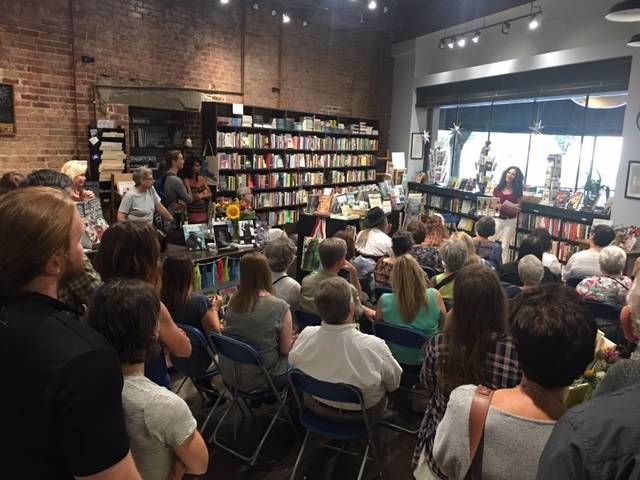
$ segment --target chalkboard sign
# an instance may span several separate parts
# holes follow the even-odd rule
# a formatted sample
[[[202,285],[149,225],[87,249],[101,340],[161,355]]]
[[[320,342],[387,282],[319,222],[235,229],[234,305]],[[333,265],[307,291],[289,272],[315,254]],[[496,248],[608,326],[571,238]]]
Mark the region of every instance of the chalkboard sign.
[[[0,84],[0,136],[11,136],[15,134],[15,117],[14,108],[13,85],[9,84]]]

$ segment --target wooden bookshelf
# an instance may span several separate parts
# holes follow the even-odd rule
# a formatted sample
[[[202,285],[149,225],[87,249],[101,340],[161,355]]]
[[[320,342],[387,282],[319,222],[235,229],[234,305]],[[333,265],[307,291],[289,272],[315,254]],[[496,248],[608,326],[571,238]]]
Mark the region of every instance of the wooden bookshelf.
[[[290,223],[296,222],[307,203],[307,194],[325,188],[348,189],[377,183],[375,173],[377,153],[379,148],[378,123],[372,120],[341,117],[312,113],[244,106],[242,115],[233,114],[233,104],[206,102],[202,104],[202,122],[203,144],[211,143],[218,165],[218,187],[215,192],[215,196],[233,196],[240,185],[250,185],[254,194],[254,207],[259,216],[272,224]],[[265,206],[260,194],[283,193],[281,197],[275,197]],[[285,195],[289,193],[298,195],[294,202]]]

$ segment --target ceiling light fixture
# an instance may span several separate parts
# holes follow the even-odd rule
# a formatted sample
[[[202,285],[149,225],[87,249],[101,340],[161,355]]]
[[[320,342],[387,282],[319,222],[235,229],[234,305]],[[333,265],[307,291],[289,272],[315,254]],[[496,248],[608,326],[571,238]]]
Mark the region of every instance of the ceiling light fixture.
[[[625,0],[613,5],[605,16],[605,19],[615,22],[636,22],[640,21],[640,0]]]
[[[531,19],[528,25],[530,30],[536,30],[539,26],[539,22],[536,15],[534,14],[531,18]]]
[[[389,7],[385,5],[383,8],[383,13],[386,14],[389,12]]]
[[[501,26],[501,33],[505,35],[508,35],[510,31],[511,24],[508,22],[503,22]]]
[[[290,23],[291,19],[288,13],[284,12],[282,15],[282,22],[286,24]]]
[[[375,10],[377,8],[377,4],[376,0],[370,0],[368,4],[368,9],[371,10]]]
[[[255,11],[259,10],[259,8],[260,8],[258,3],[253,3],[252,8]]]
[[[272,9],[271,14],[271,16],[275,17],[276,15],[277,17],[278,12],[274,9]]]
[[[307,20],[305,19],[302,20],[302,25],[303,27],[307,27],[309,24]]]
[[[224,5],[224,4],[228,4],[229,2],[229,0],[220,0],[220,3]]]
[[[450,49],[453,49],[455,45],[455,38],[450,38],[447,43],[447,47]]]
[[[444,39],[441,39],[439,43],[439,49],[444,49],[445,47],[445,43]]]
[[[479,42],[481,33],[480,31],[476,31],[473,35],[471,39],[474,44],[476,44]]]
[[[458,39],[457,44],[460,48],[464,48],[466,45],[466,37],[460,37],[462,38]]]
[[[636,34],[631,38],[627,44],[627,46],[634,47],[640,47],[640,34]]]

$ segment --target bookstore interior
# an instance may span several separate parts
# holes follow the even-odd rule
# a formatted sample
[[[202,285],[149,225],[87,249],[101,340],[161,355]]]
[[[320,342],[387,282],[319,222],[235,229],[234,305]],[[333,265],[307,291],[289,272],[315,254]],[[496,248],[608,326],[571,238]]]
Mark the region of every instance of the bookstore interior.
[[[132,465],[104,478],[197,478],[295,479],[305,469],[338,471],[329,455],[302,462],[310,432],[333,440],[365,439],[355,467],[339,456],[349,478],[640,478],[611,465],[610,476],[554,476],[561,469],[567,433],[552,428],[566,410],[594,404],[620,358],[639,361],[640,287],[634,282],[640,268],[640,1],[500,0],[485,8],[464,1],[212,1],[206,12],[182,12],[181,8],[156,0],[110,2],[124,9],[128,29],[137,21],[149,39],[155,38],[170,61],[185,61],[171,81],[143,56],[154,41],[124,36],[141,51],[120,50],[84,8],[71,0],[68,12],[17,5],[0,21],[0,231],[4,270],[16,276],[0,282],[0,326],[19,292],[39,284],[39,269],[68,309],[117,347],[126,381],[122,395],[128,432],[144,428],[149,440],[130,434]],[[543,328],[555,346],[523,355],[486,387],[519,391],[500,396],[497,409],[516,416],[530,429],[532,449],[516,444],[513,455],[522,457],[522,472],[502,468],[512,461],[482,433],[492,416],[479,388],[469,396],[463,383],[481,383],[486,373],[472,371],[471,354],[489,334],[455,310],[505,316],[515,340],[533,350]],[[84,227],[80,242],[84,251],[75,274],[60,260],[25,266],[22,274],[12,262],[12,249],[26,256],[31,240],[19,248],[10,238],[47,238],[25,224],[45,221],[68,191]],[[162,423],[160,410],[181,412],[174,395],[152,407],[159,423],[194,424],[192,427],[136,425],[128,362],[138,359],[144,375],[188,402],[186,412]],[[109,465],[111,451],[98,460],[65,452],[69,446],[42,445],[33,478],[71,478],[99,473],[94,464]],[[149,361],[152,348],[138,338],[143,332],[125,323],[112,328],[101,324],[100,307],[125,315],[129,297],[142,306],[144,285],[160,301],[152,341],[163,348]],[[376,363],[381,354],[357,357],[359,338],[344,340],[326,315],[342,312],[334,275],[343,278],[347,293],[348,324],[386,341],[380,344],[397,359],[387,368]],[[566,320],[568,327],[555,331],[552,316],[564,321],[579,310],[595,322],[590,362],[579,360],[576,345],[589,335]],[[451,339],[467,344],[455,354],[463,366],[450,366],[429,372]],[[263,407],[277,409],[264,432],[244,425]],[[573,376],[547,382],[540,371],[575,362]],[[459,383],[453,392],[437,384],[448,367],[469,381]],[[581,459],[586,473],[591,462],[615,462],[600,446]],[[54,399],[27,403],[47,416],[36,421],[50,425]],[[537,413],[508,404],[512,394],[531,397]],[[211,33],[228,14],[241,35]],[[178,436],[203,441],[204,454],[175,442]],[[367,415],[385,428],[378,450]],[[389,392],[389,404],[367,391],[382,379],[384,397]],[[22,333],[0,331],[0,351]],[[286,452],[272,452],[267,438],[279,435]],[[248,391],[243,384],[256,374],[269,380]],[[494,280],[503,306],[487,301]],[[550,325],[526,326],[523,311]],[[189,25],[164,28],[154,15]],[[335,340],[315,340],[308,333],[319,328]],[[123,345],[109,336],[123,334],[141,345]],[[55,23],[68,14],[72,26],[60,33]],[[449,411],[464,404],[464,426]],[[345,405],[361,404],[364,423]],[[251,454],[237,446],[256,436]],[[56,71],[69,58],[69,78]],[[515,426],[494,414],[492,425]],[[144,281],[129,290],[122,278]],[[29,453],[8,449],[17,458],[29,460]],[[41,64],[29,52],[54,58]],[[180,351],[182,341],[190,343],[191,356]],[[110,432],[116,450],[126,443]],[[555,294],[560,306],[543,308]],[[271,65],[253,57],[275,55]],[[285,309],[263,297],[285,300]],[[406,451],[387,455],[394,444]],[[263,285],[262,260],[270,281]],[[200,314],[194,298],[204,298]],[[551,359],[541,367],[535,356]]]

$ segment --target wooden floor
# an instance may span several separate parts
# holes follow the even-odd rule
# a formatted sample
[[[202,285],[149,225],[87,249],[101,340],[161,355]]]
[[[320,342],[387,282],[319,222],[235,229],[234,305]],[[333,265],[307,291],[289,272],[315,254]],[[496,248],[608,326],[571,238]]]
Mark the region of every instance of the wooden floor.
[[[304,434],[303,428],[298,430],[301,439],[296,438],[290,426],[285,423],[277,423],[268,438],[263,448],[263,453],[256,467],[250,467],[244,462],[220,448],[210,443],[210,465],[207,474],[196,478],[216,480],[238,479],[243,480],[289,480]],[[303,462],[296,475],[296,479],[320,480],[348,480],[357,478],[360,459],[312,444],[307,447]],[[398,432],[382,426],[378,432],[383,468],[383,478],[397,480],[412,479],[410,464],[416,436]],[[237,447],[247,454],[256,446],[270,419],[265,415],[252,422],[248,421],[242,422],[237,434]],[[202,399],[188,381],[178,394],[187,401],[200,425],[209,409],[203,408]],[[232,421],[226,422],[230,428],[221,428],[220,437],[233,443]],[[372,461],[368,463],[363,479],[378,478]],[[362,453],[366,445],[362,443],[350,446]],[[213,429],[206,428],[205,441]]]

